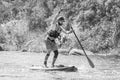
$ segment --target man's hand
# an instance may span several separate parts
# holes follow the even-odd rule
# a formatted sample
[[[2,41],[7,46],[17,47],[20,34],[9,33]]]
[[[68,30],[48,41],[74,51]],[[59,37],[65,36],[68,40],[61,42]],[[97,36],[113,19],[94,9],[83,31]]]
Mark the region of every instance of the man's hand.
[[[60,49],[62,47],[62,43],[60,43],[59,45]]]

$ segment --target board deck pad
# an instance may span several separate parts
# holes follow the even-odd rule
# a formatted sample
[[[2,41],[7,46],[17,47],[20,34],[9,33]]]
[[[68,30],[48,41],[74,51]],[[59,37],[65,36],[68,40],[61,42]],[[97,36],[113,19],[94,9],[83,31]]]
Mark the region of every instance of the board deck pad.
[[[35,70],[48,71],[59,71],[72,72],[76,72],[77,70],[78,69],[74,66],[69,66],[59,65],[52,68],[47,68],[38,66],[40,67],[37,66],[36,68],[35,66],[31,67],[30,66],[30,70]]]

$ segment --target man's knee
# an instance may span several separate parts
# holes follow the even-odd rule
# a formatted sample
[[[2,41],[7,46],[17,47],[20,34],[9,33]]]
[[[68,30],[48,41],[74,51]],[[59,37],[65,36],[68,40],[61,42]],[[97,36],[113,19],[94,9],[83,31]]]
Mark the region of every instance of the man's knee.
[[[58,54],[58,50],[55,50],[54,53],[54,58],[57,58]]]
[[[46,56],[49,56],[51,51],[52,50],[47,50],[47,52]]]
[[[50,54],[46,54],[46,56],[50,56]]]

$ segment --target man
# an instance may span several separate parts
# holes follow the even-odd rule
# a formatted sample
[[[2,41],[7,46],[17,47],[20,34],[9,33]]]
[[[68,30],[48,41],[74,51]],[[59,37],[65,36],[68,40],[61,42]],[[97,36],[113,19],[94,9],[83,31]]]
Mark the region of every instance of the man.
[[[47,50],[47,53],[45,57],[44,64],[46,68],[47,66],[47,61],[50,55],[51,51],[55,52],[54,53],[54,55],[52,63],[52,67],[54,67],[55,62],[58,56],[58,49],[57,45],[55,41],[55,39],[59,39],[58,40],[62,37],[60,36],[61,32],[63,32],[67,34],[71,33],[72,32],[71,28],[69,31],[66,31],[63,27],[65,21],[64,17],[60,17],[57,22],[57,25],[56,23],[55,29],[53,29],[49,31],[46,39],[45,42]]]

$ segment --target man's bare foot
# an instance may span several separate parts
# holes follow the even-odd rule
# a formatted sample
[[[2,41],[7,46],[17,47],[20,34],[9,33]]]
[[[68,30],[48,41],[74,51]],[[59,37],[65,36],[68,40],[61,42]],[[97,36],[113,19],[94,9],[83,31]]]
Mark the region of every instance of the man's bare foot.
[[[45,62],[44,60],[44,64],[46,68],[48,68],[46,60]]]
[[[56,66],[54,65],[50,66],[53,68]]]

